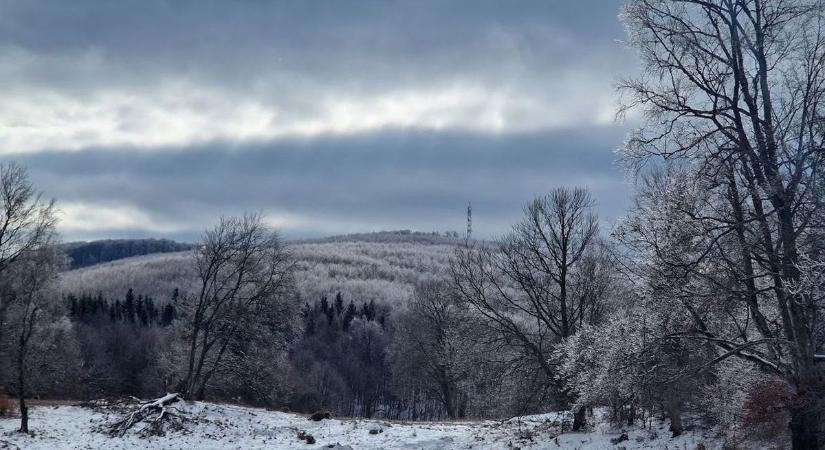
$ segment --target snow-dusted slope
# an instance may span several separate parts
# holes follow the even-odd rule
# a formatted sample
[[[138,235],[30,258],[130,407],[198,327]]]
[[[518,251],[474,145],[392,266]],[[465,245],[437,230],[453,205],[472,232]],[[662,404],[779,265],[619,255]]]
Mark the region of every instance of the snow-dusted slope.
[[[415,283],[435,277],[442,277],[447,273],[448,261],[461,240],[421,236],[401,236],[394,240],[393,235],[374,235],[333,238],[325,240],[290,243],[289,249],[296,261],[296,284],[303,300],[316,301],[323,295],[331,297],[340,291],[346,301],[387,303],[393,305],[403,304],[410,297]],[[123,298],[129,288],[134,289],[136,294],[149,295],[159,302],[168,301],[176,287],[183,293],[191,289],[195,277],[190,251],[147,255],[123,259],[62,273],[58,287],[63,294],[101,294],[108,299]]]
[[[665,424],[655,424],[652,429],[627,428],[628,440],[615,444],[610,441],[621,435],[623,430],[613,430],[604,424],[597,425],[596,430],[586,433],[559,433],[559,414],[548,414],[504,421],[429,423],[403,423],[358,419],[328,420],[313,422],[300,415],[251,408],[203,403],[181,405],[187,416],[195,419],[182,431],[171,431],[160,437],[139,437],[139,429],[122,437],[111,437],[93,430],[111,417],[88,408],[76,406],[42,406],[33,408],[30,426],[34,432],[31,437],[13,432],[18,420],[0,418],[0,449],[190,449],[307,449],[330,448],[375,449],[498,449],[515,448],[548,449],[679,449],[694,450],[701,443],[708,449],[720,448],[720,441],[705,436],[702,431],[693,431],[675,439],[670,438]],[[301,430],[313,436],[316,442],[310,444],[297,438]]]

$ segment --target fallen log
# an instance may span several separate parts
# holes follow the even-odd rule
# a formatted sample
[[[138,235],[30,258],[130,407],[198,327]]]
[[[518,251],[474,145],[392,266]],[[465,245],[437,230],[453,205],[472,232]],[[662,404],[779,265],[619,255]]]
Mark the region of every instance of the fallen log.
[[[169,421],[175,426],[179,427],[181,422],[185,419],[174,406],[169,406],[183,399],[179,393],[168,393],[164,396],[151,400],[142,400],[132,397],[134,404],[125,407],[126,411],[120,418],[104,426],[103,431],[112,436],[122,436],[140,422],[146,425],[139,431],[143,434],[163,434],[163,421]]]

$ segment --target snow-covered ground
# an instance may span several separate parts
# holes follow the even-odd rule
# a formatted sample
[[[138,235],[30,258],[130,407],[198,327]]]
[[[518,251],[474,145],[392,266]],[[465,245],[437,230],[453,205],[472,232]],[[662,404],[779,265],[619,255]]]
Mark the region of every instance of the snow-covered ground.
[[[708,449],[721,448],[721,442],[703,431],[692,431],[672,440],[665,423],[655,423],[651,429],[614,429],[600,422],[591,432],[559,434],[559,414],[528,416],[503,422],[495,421],[421,423],[406,423],[358,419],[324,420],[316,423],[300,415],[253,408],[205,403],[193,403],[180,406],[186,415],[195,419],[184,430],[167,432],[165,436],[141,437],[136,429],[122,437],[112,437],[93,430],[113,417],[89,408],[77,406],[37,406],[32,409],[30,425],[33,435],[22,435],[14,431],[20,422],[16,419],[0,418],[0,449],[199,449],[316,449],[320,448],[385,449],[505,449],[509,448],[552,449],[674,449],[695,450],[700,443]],[[315,441],[312,445],[297,437],[302,431],[313,436]],[[628,433],[628,440],[615,444],[610,442],[624,432]]]

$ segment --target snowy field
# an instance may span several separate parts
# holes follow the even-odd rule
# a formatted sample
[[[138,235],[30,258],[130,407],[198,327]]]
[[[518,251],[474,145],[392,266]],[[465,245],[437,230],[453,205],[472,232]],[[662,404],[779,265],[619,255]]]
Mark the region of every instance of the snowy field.
[[[94,429],[114,418],[96,410],[78,406],[39,406],[32,409],[31,421],[32,437],[15,433],[18,419],[0,419],[0,449],[191,449],[316,449],[320,448],[357,449],[505,449],[509,448],[552,449],[675,449],[694,450],[698,448],[714,449],[721,448],[721,442],[700,431],[689,431],[679,438],[671,439],[664,423],[655,423],[651,429],[612,429],[605,424],[598,424],[592,432],[559,434],[559,414],[550,414],[524,417],[503,422],[495,421],[428,423],[402,423],[377,420],[348,419],[314,422],[301,415],[252,408],[204,403],[191,403],[180,407],[192,420],[184,430],[167,432],[165,436],[141,437],[139,427],[122,437],[111,437]],[[301,432],[312,436],[316,442],[308,443],[298,437]],[[629,439],[614,444],[610,441],[620,436],[624,430]]]

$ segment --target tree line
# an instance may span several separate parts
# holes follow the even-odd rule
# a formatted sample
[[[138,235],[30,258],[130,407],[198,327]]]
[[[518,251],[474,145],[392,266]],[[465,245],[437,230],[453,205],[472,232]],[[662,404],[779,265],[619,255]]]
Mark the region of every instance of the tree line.
[[[86,242],[73,242],[60,245],[60,247],[70,259],[70,268],[75,269],[97,264],[131,257],[157,253],[178,252],[192,249],[192,244],[181,243],[165,239],[153,239],[111,239]]]
[[[82,322],[100,322],[104,321],[134,323],[144,326],[156,325],[165,327],[171,325],[177,315],[175,306],[179,298],[178,289],[173,292],[169,301],[162,305],[157,305],[152,297],[139,294],[136,298],[133,290],[129,289],[126,293],[123,300],[119,299],[106,299],[100,294],[93,296],[89,294],[82,294],[78,296],[74,294],[68,294],[64,299],[70,320]]]

